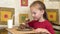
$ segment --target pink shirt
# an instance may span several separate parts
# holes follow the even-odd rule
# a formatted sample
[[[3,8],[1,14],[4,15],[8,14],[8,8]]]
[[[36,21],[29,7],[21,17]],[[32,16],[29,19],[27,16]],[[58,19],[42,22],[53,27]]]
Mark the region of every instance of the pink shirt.
[[[44,28],[48,30],[51,34],[55,34],[55,33],[51,24],[48,20],[46,20],[42,22],[39,22],[34,20],[30,22],[29,21],[28,25],[33,28],[35,29],[40,28]]]

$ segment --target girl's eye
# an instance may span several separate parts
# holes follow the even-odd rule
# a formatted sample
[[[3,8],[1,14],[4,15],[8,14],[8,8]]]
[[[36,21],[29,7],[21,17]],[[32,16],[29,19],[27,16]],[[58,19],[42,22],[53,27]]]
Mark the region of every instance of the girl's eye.
[[[34,11],[33,14],[36,14]]]

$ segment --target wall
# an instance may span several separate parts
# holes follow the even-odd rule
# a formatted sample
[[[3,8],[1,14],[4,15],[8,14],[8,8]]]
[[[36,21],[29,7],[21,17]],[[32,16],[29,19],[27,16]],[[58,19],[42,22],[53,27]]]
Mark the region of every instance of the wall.
[[[5,7],[12,8],[16,8],[16,5],[15,0],[0,0],[0,7]],[[0,27],[6,27],[6,25],[0,25]]]
[[[58,10],[59,16],[60,14],[60,1],[53,1],[45,0],[44,2],[46,6],[47,9],[58,9],[59,11]],[[59,17],[59,25],[60,23],[60,16]]]

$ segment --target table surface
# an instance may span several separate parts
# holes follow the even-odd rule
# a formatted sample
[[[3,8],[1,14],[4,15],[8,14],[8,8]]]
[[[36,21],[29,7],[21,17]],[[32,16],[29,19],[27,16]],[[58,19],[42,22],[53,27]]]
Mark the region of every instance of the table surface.
[[[34,30],[30,31],[18,31],[16,27],[15,28],[11,28],[10,30],[10,28],[6,28],[7,31],[13,34],[24,34],[35,33]]]

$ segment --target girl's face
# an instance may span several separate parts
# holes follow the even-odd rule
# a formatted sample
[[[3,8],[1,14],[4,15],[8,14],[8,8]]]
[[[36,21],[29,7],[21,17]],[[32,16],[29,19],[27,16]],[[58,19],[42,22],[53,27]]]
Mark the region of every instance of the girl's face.
[[[38,7],[30,7],[31,12],[32,14],[32,18],[33,16],[34,20],[38,20],[43,16],[44,12],[43,10],[39,10]]]

